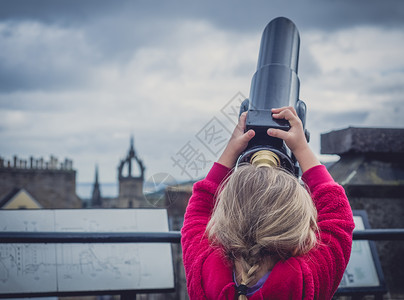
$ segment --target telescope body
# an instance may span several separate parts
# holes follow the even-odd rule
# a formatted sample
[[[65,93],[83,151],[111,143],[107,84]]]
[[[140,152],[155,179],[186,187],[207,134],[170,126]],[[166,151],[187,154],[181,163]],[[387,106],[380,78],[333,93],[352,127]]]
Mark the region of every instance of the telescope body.
[[[280,166],[296,174],[296,162],[291,152],[281,139],[268,136],[267,133],[268,128],[273,128],[287,131],[291,128],[289,122],[285,120],[280,120],[272,118],[271,109],[287,106],[291,106],[295,107],[303,123],[305,122],[306,105],[299,98],[299,92],[300,82],[297,74],[298,70],[298,64],[300,40],[299,33],[294,23],[288,19],[283,17],[279,17],[271,21],[264,30],[261,41],[257,69],[253,76],[251,86],[249,98],[241,105],[240,114],[244,111],[248,110],[246,125],[246,130],[253,129],[256,133],[255,137],[251,140],[246,150],[239,159],[238,163],[248,161],[255,152],[266,149],[271,151],[279,156]]]

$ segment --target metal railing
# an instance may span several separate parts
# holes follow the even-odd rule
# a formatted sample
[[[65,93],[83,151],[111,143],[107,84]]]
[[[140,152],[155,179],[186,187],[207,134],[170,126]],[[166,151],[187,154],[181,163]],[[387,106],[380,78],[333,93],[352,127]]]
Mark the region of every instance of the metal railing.
[[[0,243],[180,243],[181,237],[181,233],[178,231],[172,231],[168,232],[84,232],[0,232]],[[353,233],[353,240],[371,240],[375,241],[386,240],[404,240],[404,228],[402,229],[378,229],[356,230]]]
[[[19,232],[9,231],[11,232],[0,232],[0,244],[21,243],[27,244],[38,243],[180,243],[181,239],[181,232],[177,231],[161,232]],[[396,229],[378,229],[356,230],[353,233],[353,240],[370,240],[375,241],[390,240],[404,240],[404,228],[398,228]]]
[[[30,244],[48,243],[52,244],[61,243],[140,243],[180,243],[181,239],[181,231],[170,231],[168,232],[0,232],[0,244],[11,244],[15,243]],[[391,240],[393,241],[404,240],[404,228],[398,229],[377,229],[355,230],[353,233],[353,240],[367,240],[374,241]],[[84,295],[90,294],[95,295],[102,295],[107,293],[105,291],[98,293],[91,292],[85,293],[71,293],[55,292],[42,295],[43,296],[61,296]],[[119,291],[122,300],[132,300],[136,299],[136,294],[141,291]],[[372,289],[365,289],[360,293],[357,291],[351,295],[369,294]],[[385,291],[383,289],[372,293],[381,298]],[[36,297],[36,294],[28,294],[14,295],[10,294],[9,297],[22,296],[29,296]]]
[[[179,231],[172,231],[170,232],[93,232],[0,232],[0,243],[180,243],[181,235]]]

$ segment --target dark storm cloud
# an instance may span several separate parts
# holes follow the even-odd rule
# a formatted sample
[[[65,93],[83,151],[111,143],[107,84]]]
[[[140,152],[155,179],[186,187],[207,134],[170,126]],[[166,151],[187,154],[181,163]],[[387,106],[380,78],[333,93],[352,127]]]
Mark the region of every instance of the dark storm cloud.
[[[293,20],[300,30],[306,30],[315,29],[327,31],[332,31],[357,26],[367,25],[389,27],[402,27],[404,24],[404,2],[391,0],[383,1],[378,1],[374,0],[368,1],[364,0],[354,1],[322,1],[318,0],[304,1],[286,1],[282,0],[272,1],[224,1],[216,2],[215,5],[204,5],[204,2],[200,2],[198,8],[191,12],[196,16],[203,18],[207,18],[219,27],[223,27],[229,30],[248,31],[260,30],[272,19],[279,16],[284,16]]]
[[[52,68],[52,65],[36,65],[30,68],[26,67],[27,65],[16,68],[15,65],[7,65],[0,61],[0,93],[7,93],[15,91],[38,90],[46,90],[50,91],[55,90],[61,91],[73,87],[77,89],[78,88],[88,81],[87,77],[82,70],[79,70],[72,68],[62,70],[57,68]]]
[[[96,62],[96,55],[92,55],[85,43],[80,32],[70,32],[62,28],[45,26],[41,24],[29,22],[6,22],[0,24],[0,42],[1,46],[0,57],[0,92],[6,93],[21,90],[64,90],[72,87],[79,88],[83,86],[89,82],[91,68],[84,67]]]
[[[0,1],[0,19],[7,20],[21,21],[26,19],[40,21],[47,23],[63,22],[67,25],[80,21],[85,22],[89,17],[93,17],[103,13],[113,11],[115,7],[117,7],[114,1],[76,1],[63,1],[41,0],[30,1],[30,0],[15,0],[11,1]]]
[[[97,68],[107,65],[124,66],[133,55],[139,46],[145,47],[166,42],[165,38],[170,32],[169,26],[176,21],[169,22],[168,17],[164,19],[150,13],[152,6],[145,6],[133,7],[133,2],[119,2],[118,6],[109,1],[85,1],[81,2],[61,1],[2,1],[0,5],[0,42],[2,49],[0,53],[0,92],[7,93],[17,91],[40,90],[57,90],[76,89],[90,84],[96,77]]]
[[[333,29],[368,24],[391,26],[402,26],[404,22],[404,5],[403,1],[387,0],[327,1],[314,0],[301,2],[280,0],[272,1],[263,0],[253,1],[234,1],[190,2],[185,0],[177,1],[133,1],[129,0],[115,1],[104,1],[90,0],[84,1],[18,0],[0,2],[0,19],[32,19],[47,22],[58,22],[69,24],[76,22],[85,23],[90,19],[110,15],[118,14],[124,17],[131,17],[134,24],[149,20],[154,22],[163,21],[169,18],[193,18],[207,19],[221,27],[224,26],[230,29],[247,30],[260,26],[266,21],[281,14],[292,17],[301,27],[316,27],[322,29]]]
[[[16,27],[23,23],[36,22],[45,28],[69,32],[80,31],[83,44],[77,44],[77,40],[50,39],[43,41],[42,36],[25,47],[26,52],[8,53],[3,48],[3,58],[0,52],[0,92],[11,92],[19,90],[53,90],[75,88],[88,84],[95,66],[110,63],[125,64],[139,47],[169,44],[169,39],[175,32],[175,24],[181,20],[204,20],[227,31],[256,33],[261,31],[269,20],[280,15],[290,17],[302,31],[313,29],[323,30],[334,30],[359,25],[404,26],[404,1],[319,1],[315,0],[302,2],[280,1],[241,1],[195,2],[191,4],[187,1],[95,1],[12,0],[0,2],[0,24],[8,24],[0,32],[3,45],[22,32],[16,32]],[[306,62],[302,68],[310,73],[319,73],[314,60],[301,60]],[[90,47],[90,53],[81,53],[81,47]],[[71,62],[62,66],[58,63],[59,57],[63,61],[67,60]],[[71,53],[66,53],[67,49],[71,49]]]

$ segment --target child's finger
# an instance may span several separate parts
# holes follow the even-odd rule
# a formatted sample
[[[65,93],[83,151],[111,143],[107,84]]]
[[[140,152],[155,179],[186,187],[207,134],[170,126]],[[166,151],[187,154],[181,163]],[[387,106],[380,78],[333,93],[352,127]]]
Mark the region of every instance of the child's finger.
[[[267,134],[270,136],[282,139],[283,140],[284,140],[288,137],[288,133],[289,132],[278,129],[271,128],[267,130]]]
[[[282,111],[276,114],[273,114],[273,117],[277,119],[284,119],[288,121],[289,121],[290,125],[293,126],[299,124],[300,120],[297,115],[294,114],[291,110],[287,109],[286,110],[282,110]]]
[[[243,129],[244,129],[246,124],[247,112],[243,112],[240,116],[239,118],[238,125],[239,126]]]
[[[241,138],[243,139],[243,141],[248,143],[255,135],[255,131],[251,129],[249,130],[245,133],[243,134]]]
[[[274,108],[270,111],[273,111],[271,112],[277,114],[283,111],[290,110],[296,117],[297,115],[295,108],[291,106],[286,106],[288,107]]]
[[[293,118],[294,115],[293,114],[290,110],[286,109],[287,110],[283,110],[278,113],[273,113],[272,117],[278,119],[285,119],[289,121],[289,120]]]

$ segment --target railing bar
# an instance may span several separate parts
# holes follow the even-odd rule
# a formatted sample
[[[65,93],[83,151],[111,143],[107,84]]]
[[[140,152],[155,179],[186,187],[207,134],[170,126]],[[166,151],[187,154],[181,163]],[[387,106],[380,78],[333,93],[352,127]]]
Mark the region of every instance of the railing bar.
[[[90,232],[0,232],[0,243],[180,243],[181,235],[179,231],[172,231],[170,232]]]
[[[170,231],[168,232],[0,232],[0,243],[180,243],[181,237],[181,233],[178,231]],[[404,229],[368,229],[366,230],[355,230],[353,234],[353,240],[404,240]]]
[[[400,228],[398,229],[373,229],[359,230],[355,230],[353,233],[353,239],[356,240],[404,240],[404,228]]]

